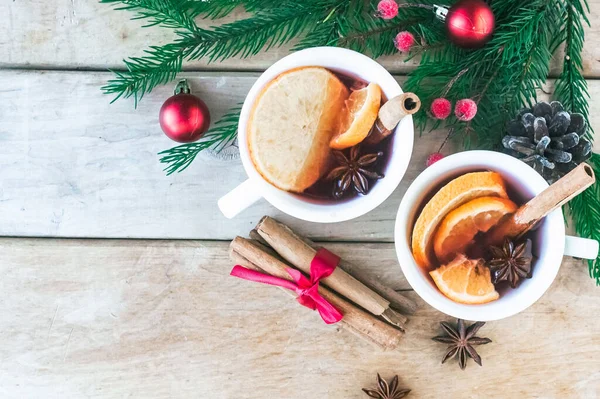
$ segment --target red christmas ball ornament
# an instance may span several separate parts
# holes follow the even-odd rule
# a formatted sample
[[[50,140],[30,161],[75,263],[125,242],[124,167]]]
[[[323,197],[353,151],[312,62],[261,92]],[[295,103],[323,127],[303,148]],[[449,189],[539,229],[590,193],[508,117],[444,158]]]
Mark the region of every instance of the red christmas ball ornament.
[[[469,49],[475,49],[483,46],[491,39],[495,26],[495,17],[491,9],[488,4],[481,0],[460,0],[451,7],[448,11],[445,20],[448,36],[451,41],[458,46]]]
[[[455,114],[457,118],[461,121],[468,121],[472,119],[476,116],[477,110],[477,104],[471,99],[463,99],[456,102],[455,109]]]
[[[444,157],[441,153],[437,152],[429,155],[426,161],[426,166],[428,167],[435,163],[444,158]]]
[[[452,105],[450,101],[445,98],[435,98],[432,103],[430,109],[431,114],[434,118],[442,120],[446,119],[451,113],[452,109]]]
[[[160,125],[164,133],[173,140],[182,143],[188,143],[196,141],[201,138],[208,129],[210,122],[210,113],[206,104],[199,98],[191,94],[191,92],[186,80],[182,80],[177,84],[173,96],[166,100],[160,109],[159,118]]]

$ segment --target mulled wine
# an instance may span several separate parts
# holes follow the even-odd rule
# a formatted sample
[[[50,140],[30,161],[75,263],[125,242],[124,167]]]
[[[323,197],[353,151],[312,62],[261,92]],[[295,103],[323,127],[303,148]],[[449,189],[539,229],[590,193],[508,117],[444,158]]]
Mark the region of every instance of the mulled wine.
[[[329,202],[349,200],[359,195],[367,195],[378,180],[382,179],[389,159],[394,139],[393,130],[403,116],[416,112],[419,107],[418,98],[413,95],[396,102],[388,101],[377,84],[319,67],[301,67],[282,73],[264,87],[253,106],[248,125],[248,145],[251,158],[256,170],[271,184],[283,190],[305,197],[310,201]]]
[[[453,301],[466,304],[482,304],[495,301],[510,288],[517,288],[524,279],[531,278],[533,261],[531,236],[516,238],[506,230],[507,222],[518,209],[523,200],[507,187],[506,183],[499,173],[488,171],[482,171],[463,174],[447,182],[427,199],[413,227],[411,245],[414,258],[418,265],[428,272],[440,292]]]

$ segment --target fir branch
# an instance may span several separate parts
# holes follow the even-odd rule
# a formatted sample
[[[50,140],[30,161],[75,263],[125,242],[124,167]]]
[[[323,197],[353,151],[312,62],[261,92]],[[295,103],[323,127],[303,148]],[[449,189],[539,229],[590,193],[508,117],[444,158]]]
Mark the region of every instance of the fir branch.
[[[126,71],[114,71],[116,77],[112,79],[102,88],[105,93],[115,95],[114,101],[119,98],[134,97],[136,106],[138,101],[155,87],[173,80],[181,69],[184,60],[196,60],[206,58],[211,62],[218,61],[237,56],[244,58],[275,46],[282,46],[314,25],[332,5],[343,0],[310,0],[300,4],[288,2],[276,12],[258,13],[252,17],[216,27],[211,30],[196,28],[192,31],[177,30],[179,38],[173,42],[162,46],[152,46],[143,57],[133,57],[125,61]],[[122,1],[159,1],[157,0],[118,0]]]
[[[569,212],[575,224],[575,229],[578,235],[600,241],[600,185],[597,181],[596,183],[573,199],[569,203]],[[589,272],[590,276],[594,279],[597,285],[600,285],[600,256],[595,259],[588,261]],[[587,161],[593,169],[596,176],[600,176],[600,155],[592,153],[592,157]]]
[[[198,43],[192,38],[181,39],[163,46],[152,46],[149,50],[145,50],[146,55],[143,57],[133,57],[124,61],[127,71],[113,71],[116,77],[108,81],[106,85],[101,88],[105,94],[115,94],[113,102],[122,97],[125,98],[134,97],[135,107],[144,95],[150,92],[156,86],[167,83],[176,78],[177,73],[181,70],[183,61]]]
[[[557,80],[554,93],[555,97],[559,98],[565,107],[573,112],[581,113],[585,118],[588,123],[588,127],[591,127],[588,117],[589,112],[588,103],[589,96],[587,88],[587,83],[582,73],[583,67],[583,63],[581,54],[583,49],[584,35],[584,31],[582,21],[586,21],[590,25],[584,10],[587,9],[587,2],[578,0],[564,0],[564,16],[565,22],[564,27],[561,31],[561,35],[565,42],[563,69]],[[590,129],[586,134],[586,138],[593,140]]]
[[[211,19],[213,20],[222,18],[228,15],[236,9],[244,4],[245,0],[228,0],[224,1],[216,0],[198,0],[194,1],[191,1],[190,10],[194,16],[200,15],[204,18]]]
[[[218,152],[232,143],[237,137],[238,122],[241,110],[241,106],[233,108],[216,122],[213,128],[208,131],[201,141],[193,143],[183,144],[161,152],[157,155],[161,155],[160,162],[166,164],[165,170],[168,175],[185,170],[194,160],[199,153],[204,150],[210,148]]]
[[[282,0],[188,0],[191,13],[195,16],[201,15],[204,18],[215,20],[228,16],[235,10],[242,7],[246,12],[254,13],[261,10],[274,9],[282,4]]]
[[[258,13],[252,17],[215,27],[211,30],[204,30],[194,35],[199,41],[198,45],[189,56],[190,60],[206,58],[211,62],[219,61],[238,56],[244,58],[256,54],[262,50],[267,51],[272,47],[285,44],[318,22],[321,8],[308,2],[308,4],[297,4],[297,6],[278,10],[278,12]]]
[[[592,129],[589,120],[589,116],[587,83],[582,73],[583,63],[581,54],[583,49],[584,35],[583,22],[589,23],[586,14],[589,9],[586,1],[574,0],[564,0],[563,5],[565,23],[560,35],[565,42],[565,54],[563,64],[563,69],[557,80],[554,94],[562,103],[564,107],[572,112],[577,112],[583,115],[588,124],[588,130],[584,134],[589,140],[593,141]],[[568,205],[569,212],[574,222],[576,231],[579,235],[600,241],[600,183],[596,181],[594,185],[570,201]],[[600,256],[588,262],[590,277],[594,278],[597,285],[600,285]],[[600,174],[600,155],[594,153],[588,162],[593,168],[596,174]]]
[[[167,28],[178,29],[184,29],[190,32],[194,32],[197,28],[192,15],[189,11],[190,5],[195,2],[188,0],[100,0],[101,3],[122,4],[121,6],[116,6],[115,10],[123,10],[134,11],[137,13],[131,20],[148,19],[149,23],[143,26],[148,27],[159,25]]]

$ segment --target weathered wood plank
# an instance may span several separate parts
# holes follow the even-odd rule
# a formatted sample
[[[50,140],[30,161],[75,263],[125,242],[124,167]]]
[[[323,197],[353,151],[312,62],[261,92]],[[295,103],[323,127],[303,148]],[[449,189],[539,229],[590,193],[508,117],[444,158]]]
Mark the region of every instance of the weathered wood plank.
[[[157,121],[158,110],[171,91],[171,87],[162,87],[144,99],[136,111],[128,100],[109,105],[110,98],[100,92],[99,88],[108,77],[108,73],[1,71],[0,76],[0,121],[0,168],[2,175],[0,182],[0,235],[13,236],[185,238],[210,239],[227,239],[246,232],[266,213],[290,221],[263,200],[233,220],[224,219],[217,207],[217,199],[246,178],[240,161],[221,161],[204,154],[185,172],[166,178],[156,152],[177,145],[162,134]],[[329,240],[391,240],[395,215],[401,194],[408,185],[403,184],[402,188],[380,208],[354,221],[333,225],[313,225],[310,230],[312,237],[325,237]],[[257,74],[233,74],[197,73],[188,75],[195,91],[207,101],[215,119],[229,108],[242,101]],[[422,170],[427,155],[437,149],[444,133],[424,136],[414,150],[414,160],[407,174],[408,183]],[[295,223],[303,233],[307,223]]]
[[[32,0],[28,1],[5,1],[0,3],[0,15],[6,16],[6,22],[0,25],[0,66],[17,67],[34,67],[38,69],[109,68],[122,68],[121,60],[126,57],[142,55],[143,50],[149,46],[168,42],[174,39],[174,35],[168,30],[159,28],[142,29],[143,21],[129,21],[132,13],[113,10],[110,5],[88,0]],[[222,63],[209,65],[203,61],[192,62],[185,65],[187,69],[263,70],[289,52],[290,45],[282,48],[263,53],[242,62],[238,59],[228,60]],[[600,76],[600,30],[597,24],[587,29],[584,53],[584,74],[589,77]],[[413,69],[418,61],[414,60],[405,63],[399,56],[389,56],[379,60],[390,70],[397,73],[404,73]],[[600,16],[600,0],[590,0],[590,18],[592,22],[597,21]],[[553,75],[559,70],[562,61],[560,56],[553,61]],[[227,18],[228,21],[244,16],[239,12]],[[212,21],[201,22],[203,26],[215,25]]]
[[[276,289],[227,277],[231,265],[226,256],[227,242],[82,240],[0,239],[0,289],[3,297],[0,316],[0,396],[8,398],[36,397],[53,398],[103,397],[180,398],[364,398],[361,387],[373,386],[376,371],[388,378],[399,373],[402,385],[412,389],[414,398],[514,397],[573,398],[599,398],[600,382],[597,365],[600,349],[597,291],[581,261],[565,260],[556,282],[539,302],[518,316],[486,324],[480,335],[490,337],[494,343],[479,348],[485,366],[481,368],[471,362],[464,373],[454,364],[440,365],[445,346],[432,342],[429,338],[440,333],[438,322],[449,319],[418,300],[421,309],[410,320],[405,340],[397,352],[381,353],[346,332],[323,324],[318,317]],[[391,244],[327,244],[332,250],[389,281],[395,288],[407,288]]]
[[[290,223],[291,218],[283,215],[265,202],[261,201],[232,220],[224,219],[217,207],[217,199],[246,178],[240,161],[216,160],[208,154],[202,155],[184,172],[166,178],[156,153],[176,144],[163,136],[157,121],[159,107],[171,92],[171,87],[161,87],[144,99],[136,111],[130,101],[119,101],[111,105],[98,88],[109,78],[109,73],[10,71],[0,71],[0,172],[0,235],[6,236],[228,239],[246,233],[265,213]],[[394,194],[377,209],[353,221],[329,225],[292,222],[301,232],[314,238],[328,240],[392,241],[395,216],[401,197],[411,181],[424,169],[426,156],[438,149],[445,135],[442,130],[417,138],[412,160],[404,180]],[[206,100],[215,120],[230,107],[241,101],[258,74],[212,73],[187,73],[195,92]],[[600,103],[591,101],[591,113],[595,126],[600,120]],[[590,92],[593,98],[600,95],[600,81],[590,81]]]

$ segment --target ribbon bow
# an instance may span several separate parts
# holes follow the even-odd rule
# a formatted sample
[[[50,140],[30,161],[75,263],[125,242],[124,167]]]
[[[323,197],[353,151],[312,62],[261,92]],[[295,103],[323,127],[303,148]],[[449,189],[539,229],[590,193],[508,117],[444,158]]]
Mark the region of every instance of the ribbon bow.
[[[321,247],[317,252],[310,265],[310,280],[305,277],[301,272],[295,269],[288,267],[285,269],[293,281],[263,273],[237,265],[232,270],[230,275],[247,280],[282,287],[294,291],[298,295],[297,300],[300,304],[313,310],[317,310],[326,324],[332,324],[340,321],[343,316],[341,312],[319,294],[318,289],[320,280],[331,275],[337,266],[340,260],[338,256]]]

